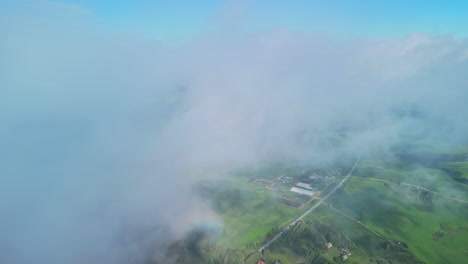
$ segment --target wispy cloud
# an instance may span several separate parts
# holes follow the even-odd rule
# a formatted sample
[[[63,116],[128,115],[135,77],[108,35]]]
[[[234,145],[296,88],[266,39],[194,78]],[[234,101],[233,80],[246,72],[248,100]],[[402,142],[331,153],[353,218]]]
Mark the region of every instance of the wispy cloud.
[[[178,46],[163,45],[139,35],[105,33],[88,21],[84,12],[73,7],[48,3],[44,5],[24,6],[1,13],[0,41],[0,143],[0,234],[0,262],[5,263],[125,263],[143,256],[147,249],[185,232],[196,222],[207,218],[218,221],[216,215],[190,190],[194,183],[211,175],[227,176],[236,169],[270,159],[332,161],[338,153],[351,155],[364,149],[385,149],[400,140],[402,133],[424,131],[432,137],[463,138],[467,131],[465,102],[468,95],[466,75],[468,46],[466,41],[445,36],[430,36],[416,33],[400,39],[341,40],[325,35],[304,36],[283,29],[267,32],[227,32],[207,33]],[[345,134],[342,144],[334,147],[325,144],[330,136],[338,133]],[[425,116],[424,120],[413,118],[411,109]]]

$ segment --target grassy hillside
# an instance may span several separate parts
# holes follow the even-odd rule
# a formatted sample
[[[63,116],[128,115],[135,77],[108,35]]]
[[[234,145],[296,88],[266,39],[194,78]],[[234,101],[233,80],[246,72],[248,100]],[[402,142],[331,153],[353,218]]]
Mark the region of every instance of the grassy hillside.
[[[227,182],[213,183],[204,187],[203,192],[211,202],[223,221],[223,227],[221,236],[216,240],[220,245],[231,248],[240,248],[259,241],[267,235],[272,229],[281,225],[289,221],[302,213],[305,209],[299,210],[293,207],[278,203],[279,197],[273,192],[264,188],[261,184],[255,183],[253,180],[261,177],[263,179],[274,178],[284,173],[284,169],[278,167],[274,167],[263,170],[253,172],[243,173]]]
[[[355,176],[367,178],[389,180],[390,183],[375,181],[370,179],[352,178],[341,191],[332,197],[331,201],[333,206],[357,219],[374,230],[390,239],[401,241],[407,244],[411,252],[427,263],[464,263],[468,261],[468,233],[466,229],[468,225],[468,204],[452,200],[445,197],[402,184],[407,183],[423,187],[439,193],[460,199],[468,200],[468,185],[456,180],[443,169],[447,167],[466,175],[468,162],[439,162],[436,158],[429,162],[410,162],[404,159],[386,156],[388,157],[373,157],[362,162]],[[432,238],[434,233],[437,233],[441,225],[448,225],[458,227],[448,233],[442,240],[436,241]]]
[[[346,185],[342,192],[336,194],[332,200],[333,206],[357,219],[379,233],[390,239],[401,241],[407,244],[411,252],[427,263],[464,263],[468,258],[468,254],[465,250],[468,240],[468,232],[462,230],[452,231],[456,233],[461,232],[460,236],[465,236],[463,244],[459,244],[461,237],[452,240],[448,235],[442,243],[432,240],[432,234],[438,231],[441,224],[445,224],[457,226],[468,226],[468,205],[449,200],[445,198],[433,197],[435,207],[434,211],[424,211],[415,206],[419,201],[395,193],[380,182],[352,179]]]
[[[423,263],[410,252],[404,248],[377,236],[360,225],[332,210],[326,206],[322,205],[315,213],[289,230],[285,231],[284,235],[264,251],[263,255],[258,253],[249,258],[248,264],[256,263],[259,258],[269,263],[274,263],[275,260],[279,260],[283,263],[377,263],[385,264],[388,263]],[[343,260],[340,251],[341,247],[352,253],[347,260]],[[333,246],[331,249],[324,246],[326,242],[331,242]]]
[[[468,177],[468,156],[465,148],[459,147],[456,151],[437,152],[424,144],[424,148],[401,149],[393,153],[366,155],[353,175],[330,199],[297,225],[285,231],[281,237],[262,253],[253,253],[247,260],[247,264],[254,263],[260,259],[270,264],[279,259],[282,264],[297,263],[468,263],[468,202],[468,186],[463,180]],[[277,202],[282,191],[270,191],[264,182],[272,181],[285,173],[296,178],[304,168],[288,168],[272,166],[259,170],[245,171],[228,182],[213,183],[204,187],[204,193],[212,202],[224,223],[222,230],[216,237],[191,240],[196,246],[183,243],[176,248],[177,255],[188,253],[190,257],[177,263],[242,263],[244,257],[260,248],[265,240],[274,236],[285,226],[313,205],[311,203],[300,210]],[[344,248],[352,252],[348,259],[343,260],[340,248]],[[330,241],[335,247],[328,249],[323,245]],[[260,183],[254,180],[262,178]],[[195,246],[195,253],[190,253]]]

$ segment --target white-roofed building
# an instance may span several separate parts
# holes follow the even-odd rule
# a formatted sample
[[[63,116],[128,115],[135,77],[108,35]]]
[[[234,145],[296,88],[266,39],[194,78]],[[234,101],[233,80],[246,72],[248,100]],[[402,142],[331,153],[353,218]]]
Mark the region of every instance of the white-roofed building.
[[[310,196],[314,196],[315,194],[315,192],[313,191],[300,188],[296,187],[293,187],[289,190],[292,192],[293,192],[306,195]]]
[[[304,183],[300,182],[299,182],[295,185],[297,186],[305,189],[312,190],[312,186],[309,184]]]

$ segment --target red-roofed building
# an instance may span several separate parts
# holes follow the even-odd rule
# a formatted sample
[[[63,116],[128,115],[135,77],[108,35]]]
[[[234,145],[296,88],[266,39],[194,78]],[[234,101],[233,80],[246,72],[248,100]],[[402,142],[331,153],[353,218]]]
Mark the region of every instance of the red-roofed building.
[[[258,260],[257,264],[268,264],[260,260]]]

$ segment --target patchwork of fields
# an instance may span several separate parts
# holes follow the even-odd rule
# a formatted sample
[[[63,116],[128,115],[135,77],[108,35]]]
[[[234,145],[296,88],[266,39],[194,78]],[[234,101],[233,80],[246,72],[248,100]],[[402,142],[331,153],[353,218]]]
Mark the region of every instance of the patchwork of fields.
[[[407,162],[396,157],[384,157],[367,155],[360,164],[354,176],[323,205],[305,219],[305,221],[318,221],[348,237],[355,245],[355,253],[348,258],[351,263],[368,263],[371,258],[377,254],[384,254],[390,259],[396,259],[395,263],[405,263],[404,251],[427,263],[466,263],[468,259],[468,204],[437,195],[438,193],[468,202],[468,185],[460,181],[468,177],[468,161],[448,161],[428,163],[419,162]],[[252,178],[275,178],[285,173],[284,168],[271,168],[267,170],[234,178],[226,188],[239,191],[240,202],[221,213],[224,224],[224,232],[217,241],[228,248],[241,248],[249,245],[254,248],[260,246],[264,238],[278,232],[276,228],[289,222],[309,208],[312,204],[305,206],[302,210],[280,203],[281,193],[260,188],[252,182]],[[247,260],[253,263],[255,258],[280,259],[287,263],[301,263],[305,258],[293,250],[277,245],[275,250],[266,250],[263,256],[256,254]],[[339,255],[336,250],[322,251],[321,256],[331,262],[336,261]],[[402,242],[401,251],[395,252],[389,245],[388,240],[395,244]],[[459,172],[458,178],[454,178],[446,168]],[[435,192],[429,192],[411,185],[419,186]],[[366,228],[370,229],[385,238],[383,239]],[[299,174],[290,173],[293,178]],[[342,213],[332,210],[330,206]]]

